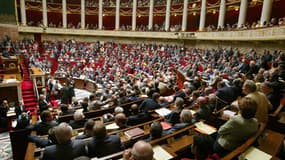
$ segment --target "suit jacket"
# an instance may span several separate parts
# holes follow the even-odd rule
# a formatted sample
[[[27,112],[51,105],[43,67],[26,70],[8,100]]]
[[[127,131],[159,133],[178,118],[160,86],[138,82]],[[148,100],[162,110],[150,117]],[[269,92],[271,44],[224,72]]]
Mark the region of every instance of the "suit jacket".
[[[21,115],[22,112],[26,112],[25,107],[26,106],[22,106],[22,108],[19,106],[15,106],[15,109],[14,110],[18,118],[20,114]]]
[[[180,122],[182,123],[179,123],[175,124],[172,128],[166,131],[165,134],[170,134],[175,132],[188,126],[192,124],[190,123]]]
[[[145,100],[140,104],[141,105],[137,108],[140,110],[144,112],[144,113],[148,113],[149,109],[150,110],[156,109],[161,107],[156,101],[150,98],[149,98]]]
[[[115,135],[109,135],[102,139],[96,139],[94,136],[88,143],[88,156],[91,157],[101,157],[115,153],[123,150],[124,148],[122,144],[119,136]]]
[[[70,124],[70,126],[74,129],[83,128],[86,121],[86,119],[84,119],[77,121],[71,120],[69,124]]]
[[[249,119],[244,119],[241,115],[237,115],[235,116],[234,116],[230,119],[223,125],[219,128],[218,132],[218,136],[217,140],[220,145],[225,149],[230,151],[234,149],[238,146],[240,145],[250,137],[256,133],[258,129],[258,123],[256,119],[255,118]]]
[[[48,134],[48,130],[53,127],[57,125],[57,122],[53,121],[49,122],[39,122],[35,124],[33,129],[37,132],[37,135],[46,135]]]
[[[39,105],[40,112],[41,112],[48,109],[48,105],[46,101],[40,99],[39,102],[38,106]]]
[[[253,98],[251,99],[255,100],[258,105],[256,113],[256,116],[255,116],[259,122],[262,122],[266,124],[268,120],[268,113],[270,109],[271,111],[272,107],[272,106],[270,102],[267,98],[262,92],[256,91],[257,92],[253,92],[247,95],[246,97]]]
[[[43,155],[42,160],[72,160],[77,157],[86,155],[85,146],[82,140],[75,140],[73,141],[68,142],[70,143],[63,144],[59,144],[48,146],[45,149]]]

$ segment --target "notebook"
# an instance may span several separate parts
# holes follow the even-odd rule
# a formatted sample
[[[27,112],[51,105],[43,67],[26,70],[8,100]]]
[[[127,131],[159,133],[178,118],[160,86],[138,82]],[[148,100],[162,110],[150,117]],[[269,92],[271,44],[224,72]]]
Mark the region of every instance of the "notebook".
[[[137,128],[132,129],[125,132],[123,133],[130,139],[134,139],[144,135],[144,130],[141,129],[137,127]]]

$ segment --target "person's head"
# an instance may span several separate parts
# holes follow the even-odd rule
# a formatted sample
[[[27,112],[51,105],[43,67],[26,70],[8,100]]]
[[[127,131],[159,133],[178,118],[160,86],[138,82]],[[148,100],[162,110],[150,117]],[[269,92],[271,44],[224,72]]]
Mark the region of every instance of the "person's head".
[[[123,108],[118,106],[118,107],[115,108],[114,111],[115,114],[122,113],[124,112],[124,109]]]
[[[51,142],[54,144],[57,144],[58,143],[55,135],[55,131],[56,127],[53,127],[49,129],[48,132],[48,139],[52,141]]]
[[[4,99],[2,103],[3,107],[9,107],[9,105],[8,100],[5,99],[5,101]]]
[[[243,118],[248,119],[255,117],[256,112],[257,108],[257,102],[250,98],[246,97],[245,97],[240,100],[239,99],[238,106],[239,104],[240,113]]]
[[[247,95],[248,94],[256,91],[257,88],[255,82],[251,80],[246,80],[243,85],[242,90],[243,88],[243,93]]]
[[[44,111],[40,114],[41,121],[45,122],[52,121],[52,116],[50,112],[51,111],[46,110]]]
[[[121,127],[125,126],[127,122],[127,118],[125,114],[123,113],[119,113],[115,115],[115,123],[120,127]]]
[[[140,141],[136,142],[133,146],[131,151],[132,159],[135,160],[153,160],[153,157],[154,153],[151,145],[148,143],[144,141]]]
[[[93,128],[95,124],[95,122],[91,119],[89,119],[86,123],[85,121],[84,128],[84,132],[89,135],[91,135],[89,136],[93,135]]]
[[[67,112],[68,110],[68,106],[66,104],[62,104],[61,103],[60,108],[62,112]]]
[[[157,101],[158,103],[160,95],[160,94],[156,92],[154,94],[153,92],[152,99]]]
[[[98,123],[94,125],[93,130],[93,134],[96,139],[101,139],[106,137],[107,135],[107,133],[105,125],[101,123]]]
[[[75,121],[79,121],[84,119],[85,117],[82,111],[77,110],[76,112],[75,110],[73,117]]]
[[[183,109],[180,114],[180,121],[186,123],[191,123],[192,121],[192,114],[190,110],[188,109]]]
[[[267,82],[262,83],[261,86],[260,90],[265,94],[267,95],[268,94],[273,91],[272,84],[271,83],[266,81]]]
[[[175,106],[180,107],[182,107],[184,103],[184,102],[183,98],[179,97],[178,96],[175,100]]]
[[[153,138],[157,138],[161,137],[163,129],[161,123],[157,121],[155,122],[153,122],[150,127],[150,133]]]
[[[213,153],[213,148],[208,146],[213,146],[214,142],[213,138],[209,135],[201,134],[197,135],[194,135],[193,138],[193,142],[191,146],[191,152],[195,155],[195,159],[199,160],[203,160],[207,158],[208,156],[209,155]]]
[[[72,137],[72,127],[68,124],[64,122],[62,123],[60,123],[55,129],[55,136],[57,140],[58,144],[62,144],[66,143],[70,141]]]
[[[21,115],[21,119],[28,119],[28,116],[26,112],[22,112]]]

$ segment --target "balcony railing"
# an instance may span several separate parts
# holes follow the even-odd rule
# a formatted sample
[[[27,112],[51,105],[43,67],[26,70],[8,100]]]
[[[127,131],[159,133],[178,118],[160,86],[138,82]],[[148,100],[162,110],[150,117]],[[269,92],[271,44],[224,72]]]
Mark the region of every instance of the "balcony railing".
[[[206,32],[150,32],[128,31],[121,31],[99,30],[77,29],[51,28],[36,27],[26,26],[18,26],[18,31],[24,33],[39,33],[49,34],[72,35],[94,36],[113,37],[119,37],[142,38],[148,38],[167,39],[171,39],[194,40],[225,40],[246,41],[250,41],[255,40],[253,41],[276,40],[285,40],[285,26],[283,26],[264,28],[246,30],[234,31],[228,31]]]

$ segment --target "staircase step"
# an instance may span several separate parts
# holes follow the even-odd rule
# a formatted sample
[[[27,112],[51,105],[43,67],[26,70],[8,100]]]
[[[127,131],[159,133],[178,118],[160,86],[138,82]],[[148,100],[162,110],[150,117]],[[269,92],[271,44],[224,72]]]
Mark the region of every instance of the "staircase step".
[[[25,103],[25,106],[28,107],[37,107],[38,103],[36,102],[31,103],[33,102],[28,102],[30,103]]]
[[[24,101],[24,103],[34,102],[38,101],[34,98],[25,99],[27,98],[23,99]]]
[[[35,95],[29,94],[31,95],[28,95],[24,94],[26,95],[22,95],[23,99],[29,99],[33,98],[36,99]]]

